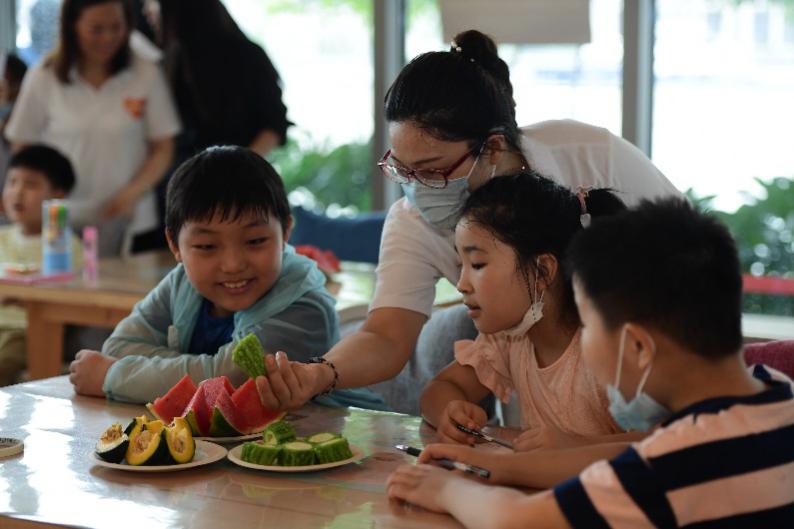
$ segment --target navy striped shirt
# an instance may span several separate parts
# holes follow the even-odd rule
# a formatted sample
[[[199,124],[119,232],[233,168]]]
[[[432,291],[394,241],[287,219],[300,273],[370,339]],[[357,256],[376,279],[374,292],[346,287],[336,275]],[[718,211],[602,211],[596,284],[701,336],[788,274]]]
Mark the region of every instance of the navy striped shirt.
[[[557,486],[554,490],[556,501],[573,528],[691,528],[696,529],[725,528],[794,528],[794,403],[791,380],[781,373],[762,366],[753,366],[753,375],[767,384],[766,391],[751,396],[714,398],[697,403],[677,413],[646,439],[636,444],[611,461],[600,461],[585,469],[580,475]]]

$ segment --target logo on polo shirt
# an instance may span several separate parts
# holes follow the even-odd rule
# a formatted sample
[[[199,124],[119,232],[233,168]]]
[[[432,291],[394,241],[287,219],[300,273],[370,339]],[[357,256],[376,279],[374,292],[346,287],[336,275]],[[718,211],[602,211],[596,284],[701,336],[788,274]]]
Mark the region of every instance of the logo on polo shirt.
[[[139,119],[143,117],[145,111],[146,103],[146,98],[138,98],[128,97],[124,99],[124,107],[128,114],[135,119]]]

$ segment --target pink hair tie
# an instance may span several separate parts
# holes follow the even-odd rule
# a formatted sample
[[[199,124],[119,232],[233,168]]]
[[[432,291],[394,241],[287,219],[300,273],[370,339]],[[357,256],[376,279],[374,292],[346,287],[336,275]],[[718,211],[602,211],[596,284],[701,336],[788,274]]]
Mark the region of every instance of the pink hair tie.
[[[592,187],[590,186],[585,187],[581,186],[577,190],[576,195],[579,201],[581,209],[580,222],[583,228],[589,227],[591,223],[591,216],[587,209],[586,203],[586,199]]]

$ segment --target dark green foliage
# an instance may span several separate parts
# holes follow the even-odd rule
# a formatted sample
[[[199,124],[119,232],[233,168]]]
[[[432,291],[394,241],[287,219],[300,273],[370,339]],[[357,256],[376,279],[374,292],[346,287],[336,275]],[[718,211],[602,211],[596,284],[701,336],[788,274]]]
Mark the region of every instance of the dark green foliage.
[[[752,199],[733,213],[713,211],[716,216],[727,225],[736,240],[743,272],[769,276],[782,277],[794,280],[794,181],[789,178],[778,177],[768,181],[757,180],[765,192],[765,198]],[[743,312],[794,316],[794,297],[788,296],[757,294],[747,294],[744,298]],[[714,196],[697,197],[689,190],[686,195],[703,209],[709,210]]]

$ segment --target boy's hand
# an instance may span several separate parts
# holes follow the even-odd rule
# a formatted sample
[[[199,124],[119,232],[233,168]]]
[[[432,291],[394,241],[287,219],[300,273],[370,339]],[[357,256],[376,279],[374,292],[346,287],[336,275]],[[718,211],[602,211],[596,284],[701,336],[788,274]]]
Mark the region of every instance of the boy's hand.
[[[443,496],[442,489],[458,480],[464,479],[456,473],[434,466],[423,464],[415,465],[401,465],[389,477],[387,483],[387,493],[389,497],[400,499],[432,511],[443,513],[448,512],[440,501]]]
[[[472,445],[476,442],[475,438],[461,431],[457,428],[456,424],[460,424],[474,430],[479,430],[484,426],[487,420],[487,414],[482,408],[470,402],[462,400],[453,400],[448,403],[438,425],[437,432],[437,436],[440,442],[465,444]]]
[[[539,449],[553,449],[570,448],[580,446],[584,444],[580,437],[566,433],[552,426],[546,425],[524,431],[513,440],[514,450],[519,451],[529,451]]]
[[[92,350],[81,350],[75,355],[75,360],[71,362],[69,369],[70,372],[69,379],[73,385],[76,393],[82,395],[104,397],[103,384],[108,370],[111,365],[117,361],[117,359]]]
[[[489,470],[491,474],[487,481],[491,484],[505,483],[505,476],[502,469],[506,466],[502,462],[502,458],[514,456],[515,454],[502,449],[495,450],[452,444],[433,443],[424,447],[418,459],[418,463],[433,464],[433,460],[445,458],[453,461],[457,461]],[[468,479],[478,479],[473,477],[464,476]],[[516,465],[506,465],[508,469]]]
[[[313,397],[330,386],[334,375],[331,368],[323,364],[307,364],[289,361],[286,353],[279,351],[275,357],[270,354],[266,355],[265,362],[267,374],[256,378],[256,383],[262,405],[269,409],[292,410],[299,408]]]

